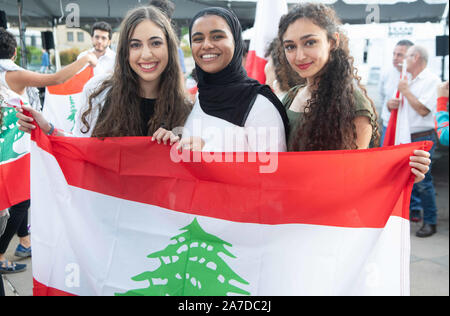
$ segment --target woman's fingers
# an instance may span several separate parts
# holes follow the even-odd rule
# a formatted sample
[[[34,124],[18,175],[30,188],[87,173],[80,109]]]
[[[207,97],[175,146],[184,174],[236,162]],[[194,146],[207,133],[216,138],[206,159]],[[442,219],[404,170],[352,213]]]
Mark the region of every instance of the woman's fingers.
[[[410,166],[412,167],[411,171],[415,176],[415,183],[421,182],[423,180],[430,169],[431,161],[430,157],[431,157],[430,153],[426,151],[422,150],[415,150],[414,152],[414,156],[410,156]]]
[[[172,132],[168,131],[166,131],[164,135],[162,137],[162,142],[166,145],[167,145],[167,141],[171,139],[172,135]]]
[[[153,135],[152,137],[152,141],[157,141],[159,145],[162,141],[165,145],[167,145],[169,141],[169,144],[172,145],[180,140],[180,138],[171,132],[163,128],[159,128]]]
[[[162,128],[159,128],[153,135],[152,141],[157,141],[158,144],[160,144],[162,139],[165,134],[166,130]]]
[[[20,108],[17,109],[16,117],[20,120],[18,120],[19,130],[20,130],[24,132],[29,133],[36,128],[33,117],[24,114],[24,110],[25,110],[32,114],[34,110],[31,108],[24,107],[24,109]]]
[[[410,166],[413,168],[417,169],[417,170],[425,175],[429,170],[430,169],[429,166],[421,163],[414,162],[410,162]]]
[[[192,141],[192,137],[188,138],[181,139],[176,148],[176,150],[180,151],[183,150],[191,150]]]
[[[431,155],[428,151],[420,150],[415,150],[414,152],[414,156],[428,158],[432,157],[431,156]]]
[[[172,145],[180,141],[180,137],[176,136],[175,134],[171,133],[170,141],[170,145]]]
[[[412,168],[411,171],[415,176],[415,178],[414,183],[418,183],[424,180],[425,178],[425,174],[418,170],[414,168]]]

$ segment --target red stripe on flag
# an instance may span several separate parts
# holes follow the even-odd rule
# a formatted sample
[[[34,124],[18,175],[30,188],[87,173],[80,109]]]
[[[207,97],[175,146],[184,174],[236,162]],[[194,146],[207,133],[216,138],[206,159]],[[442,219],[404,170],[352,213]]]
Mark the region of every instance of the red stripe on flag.
[[[249,77],[257,80],[262,84],[266,84],[265,68],[267,61],[263,58],[257,56],[255,51],[249,51],[246,64],[246,70]]]
[[[180,212],[240,222],[276,225],[297,223],[347,227],[384,227],[391,214],[409,219],[409,196],[412,190],[413,180],[409,165],[409,156],[418,148],[431,147],[431,142],[421,142],[382,149],[351,151],[288,153],[278,153],[278,170],[271,174],[261,174],[258,168],[266,163],[189,162],[173,163],[169,157],[169,147],[153,143],[146,137],[107,138],[103,140],[91,138],[48,137],[39,130],[33,133],[33,137],[41,148],[51,153],[57,160],[69,185],[123,199],[154,205]],[[246,153],[242,156],[247,160],[253,154]],[[232,154],[235,161],[240,154]]]
[[[74,94],[81,93],[87,81],[93,77],[93,67],[88,66],[81,72],[77,74],[73,77],[64,83],[59,85],[49,86],[47,88],[49,93],[55,95],[70,95]]]
[[[73,294],[72,294],[59,290],[55,288],[49,287],[37,281],[33,278],[33,296],[77,296]]]
[[[448,111],[448,104],[449,98],[447,97],[439,97],[437,101],[437,112],[444,112]]]
[[[392,110],[386,131],[384,139],[383,144],[382,144],[384,147],[393,146],[395,145],[397,121],[398,115],[398,109],[393,109],[395,110]]]
[[[26,154],[26,155],[14,161],[0,165],[0,211],[22,202],[30,199],[30,154]]]

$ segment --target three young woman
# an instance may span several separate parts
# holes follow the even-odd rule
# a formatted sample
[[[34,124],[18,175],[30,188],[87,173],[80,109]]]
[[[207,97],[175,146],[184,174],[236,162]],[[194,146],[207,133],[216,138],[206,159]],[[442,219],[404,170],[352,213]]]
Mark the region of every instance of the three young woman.
[[[279,39],[283,45],[287,62],[306,82],[291,91],[285,101],[289,116],[291,132],[289,138],[285,136],[289,129],[288,119],[285,110],[271,91],[266,87],[247,77],[241,61],[244,47],[239,22],[234,14],[223,8],[209,8],[198,13],[193,19],[190,26],[191,45],[199,81],[199,94],[195,105],[187,120],[181,144],[186,148],[208,151],[265,151],[310,150],[361,149],[377,142],[378,136],[374,106],[361,86],[349,54],[347,37],[338,29],[340,24],[333,10],[321,4],[307,4],[298,6],[280,20]],[[102,84],[100,89],[96,90],[96,83],[90,83],[85,90],[87,95],[94,92],[88,99],[88,106],[83,110],[76,133],[80,130],[80,135],[101,137],[121,136],[156,135],[157,141],[175,141],[176,137],[166,131],[181,125],[188,110],[182,92],[179,88],[176,63],[167,27],[147,18],[148,26],[136,27],[144,18],[136,22],[132,13],[123,23],[118,52],[118,67],[113,77]],[[430,164],[428,152],[417,150],[411,158],[411,165],[417,181],[422,180]],[[164,97],[156,100],[152,110],[145,117],[142,104],[157,97],[160,92]],[[28,117],[20,116],[22,128],[28,131],[33,128]],[[161,50],[155,49],[157,45],[169,46]],[[201,139],[199,146],[195,146],[195,139]],[[156,11],[148,8],[138,10]]]

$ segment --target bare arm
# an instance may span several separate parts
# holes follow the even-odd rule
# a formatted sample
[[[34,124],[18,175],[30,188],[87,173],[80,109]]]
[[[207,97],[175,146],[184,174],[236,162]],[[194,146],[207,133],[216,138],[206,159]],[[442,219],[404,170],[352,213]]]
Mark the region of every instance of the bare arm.
[[[23,106],[23,108],[18,108],[16,116],[19,120],[18,119],[19,130],[24,132],[29,133],[36,128],[34,121],[38,125],[45,134],[49,133],[51,129],[51,125],[50,124],[41,113],[28,106]],[[52,136],[66,136],[63,132],[59,130],[55,130]],[[24,110],[28,111],[32,115],[30,116],[24,115]]]
[[[427,116],[430,112],[430,110],[421,103],[418,98],[413,95],[409,88],[408,81],[407,79],[404,79],[399,82],[398,90],[399,89],[402,94],[408,101],[411,106],[419,115],[423,116]]]
[[[404,94],[404,97],[406,97],[409,103],[417,113],[424,117],[425,116],[427,116],[430,112],[430,110],[421,103],[409,90]]]
[[[61,84],[70,79],[87,64],[95,66],[97,62],[95,55],[90,53],[88,54],[54,74],[41,74],[26,70],[20,71],[12,71],[6,73],[6,80],[11,90],[21,95],[26,87],[42,87]]]

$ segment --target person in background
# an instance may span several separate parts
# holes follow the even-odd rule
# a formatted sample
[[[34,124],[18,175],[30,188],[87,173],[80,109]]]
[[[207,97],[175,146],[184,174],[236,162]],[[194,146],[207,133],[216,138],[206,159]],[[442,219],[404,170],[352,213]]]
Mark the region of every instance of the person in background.
[[[0,237],[2,236],[6,226],[9,216],[8,210],[0,210]],[[4,287],[2,275],[0,273],[0,297],[3,296],[5,296],[5,292]],[[0,124],[1,126],[1,122],[0,120]]]
[[[449,81],[439,84],[437,92],[438,97],[437,101],[436,124],[436,128],[439,140],[441,144],[445,146],[449,146],[449,115],[448,111],[449,91]]]
[[[383,144],[385,135],[387,127],[389,122],[391,109],[390,111],[389,104],[398,102],[396,98],[396,94],[398,85],[402,72],[402,68],[403,62],[406,56],[406,53],[409,48],[414,45],[411,41],[407,40],[400,40],[396,45],[393,52],[393,67],[391,67],[383,73],[379,85],[379,92],[382,105],[381,120],[382,118],[382,127],[380,145],[381,147]]]
[[[434,145],[430,152],[432,160],[436,145],[435,121],[434,116],[436,111],[437,87],[441,82],[439,78],[427,68],[428,60],[428,54],[426,48],[416,45],[409,48],[406,55],[405,61],[407,65],[407,72],[411,74],[411,79],[406,78],[399,81],[398,89],[404,98],[404,106],[407,107],[409,127],[412,142],[427,141],[433,141]],[[416,233],[416,237],[429,237],[436,233],[437,211],[432,173],[432,164],[430,164],[430,169],[422,182],[415,184],[411,196],[410,213],[411,220],[417,222],[421,220],[421,211],[423,211],[423,225]],[[393,106],[389,105],[391,109],[398,108],[398,103]]]
[[[250,40],[244,40],[244,51],[242,60],[242,64],[244,68],[246,67],[247,59],[249,51],[250,44]]]
[[[172,19],[175,9],[175,5],[172,1],[168,0],[153,0],[149,1],[149,5],[151,5],[159,9],[162,13],[166,15],[166,16],[172,24],[172,28],[176,29],[176,27],[173,22]],[[180,46],[179,44],[178,46],[178,54],[180,66],[181,68],[182,74],[186,74],[186,70],[183,51]]]
[[[106,73],[112,73],[114,70],[116,53],[112,51],[110,47],[112,36],[112,29],[111,25],[106,22],[101,21],[93,24],[91,30],[91,38],[93,47],[89,50],[80,53],[77,59],[80,59],[88,53],[94,53],[98,60],[98,62],[94,70],[94,76],[100,75]]]
[[[41,64],[40,73],[47,73],[49,70],[50,63],[49,59],[49,55],[46,49],[42,49],[42,57]]]
[[[302,82],[303,80],[290,66],[283,62],[284,58],[283,55],[283,51],[282,47],[278,38],[275,38],[270,44],[265,54],[265,58],[269,60],[265,68],[266,84],[270,86],[279,99],[282,100],[290,89]]]
[[[14,35],[0,27],[0,85],[4,87],[8,94],[4,99],[14,98],[18,98],[35,110],[40,111],[41,107],[38,90],[34,87],[42,87],[64,83],[72,77],[80,70],[88,64],[95,66],[97,62],[96,56],[91,53],[87,54],[83,57],[54,74],[42,74],[26,70],[15,64],[14,61],[17,55],[17,44]],[[15,255],[21,257],[31,257],[31,244],[28,229],[28,210],[31,202],[27,200],[13,206],[8,210],[11,216],[7,224],[5,232],[0,238],[0,273],[13,273],[25,270],[26,265],[10,262],[5,258],[5,254],[10,242],[16,232],[19,237],[19,244],[16,249]],[[2,115],[0,110],[0,123],[2,120]],[[0,125],[0,136],[2,130]]]

